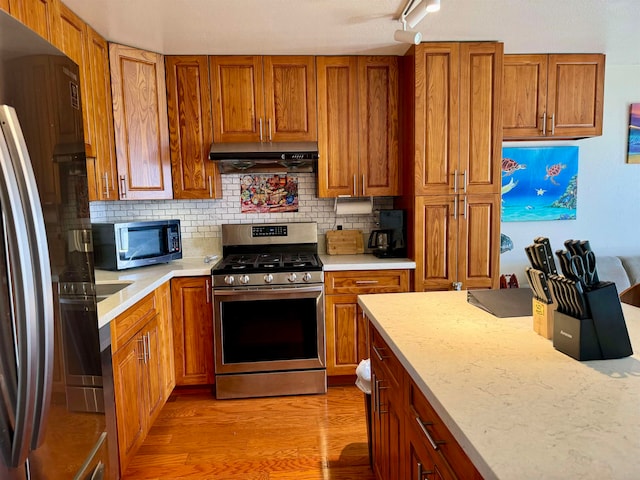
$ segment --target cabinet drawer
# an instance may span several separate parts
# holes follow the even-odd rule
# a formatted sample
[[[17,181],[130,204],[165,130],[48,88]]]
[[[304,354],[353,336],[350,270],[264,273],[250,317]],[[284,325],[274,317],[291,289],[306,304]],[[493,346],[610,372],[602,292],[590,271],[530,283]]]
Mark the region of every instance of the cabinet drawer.
[[[363,271],[325,272],[325,294],[355,294],[407,292],[409,288],[409,270],[367,270]]]
[[[407,422],[412,429],[423,437],[424,441],[434,458],[440,457],[444,462],[455,474],[459,479],[481,480],[482,477],[430,404],[419,390],[413,381],[408,381],[407,401],[409,406]]]
[[[401,386],[401,381],[403,373],[403,368],[399,361],[374,327],[370,325],[370,352],[371,362],[383,369],[388,377],[394,382],[397,387]]]
[[[158,310],[155,292],[152,292],[134,305],[118,316],[111,322],[112,350],[114,353],[130,339],[151,319],[158,313]]]

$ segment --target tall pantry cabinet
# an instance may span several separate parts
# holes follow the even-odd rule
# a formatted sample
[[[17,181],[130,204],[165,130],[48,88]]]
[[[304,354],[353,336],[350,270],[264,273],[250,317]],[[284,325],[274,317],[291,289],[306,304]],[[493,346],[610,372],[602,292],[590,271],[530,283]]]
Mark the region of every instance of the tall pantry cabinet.
[[[500,199],[502,120],[502,82],[503,44],[494,42],[468,42],[464,43],[424,43],[410,48],[401,63],[402,75],[400,128],[403,138],[403,195],[396,204],[408,211],[408,241],[409,255],[416,260],[415,287],[417,291],[477,288],[497,288],[499,277]]]

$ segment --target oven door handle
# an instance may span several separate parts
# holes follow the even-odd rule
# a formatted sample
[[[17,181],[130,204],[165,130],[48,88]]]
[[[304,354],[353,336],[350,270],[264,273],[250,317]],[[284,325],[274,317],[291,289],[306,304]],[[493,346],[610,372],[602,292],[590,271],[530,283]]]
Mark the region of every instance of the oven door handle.
[[[214,296],[236,296],[240,294],[272,293],[276,292],[279,293],[298,293],[319,292],[323,292],[323,284],[316,284],[318,285],[299,287],[287,287],[289,286],[268,288],[260,287],[255,289],[250,287],[225,289],[213,290]]]

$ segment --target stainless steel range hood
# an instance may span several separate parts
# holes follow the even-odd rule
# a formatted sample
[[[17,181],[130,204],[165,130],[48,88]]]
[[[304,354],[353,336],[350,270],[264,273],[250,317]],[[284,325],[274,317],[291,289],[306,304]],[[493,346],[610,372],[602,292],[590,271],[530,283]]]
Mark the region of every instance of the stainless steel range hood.
[[[317,170],[318,146],[316,142],[308,142],[286,143],[271,142],[267,143],[224,143],[212,144],[210,152],[209,159],[217,163],[221,173],[280,173],[284,172],[293,173],[315,172]]]

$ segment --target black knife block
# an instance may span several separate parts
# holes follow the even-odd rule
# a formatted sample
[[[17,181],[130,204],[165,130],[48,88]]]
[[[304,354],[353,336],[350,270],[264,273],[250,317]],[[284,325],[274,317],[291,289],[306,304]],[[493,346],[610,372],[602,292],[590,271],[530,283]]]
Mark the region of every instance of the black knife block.
[[[556,349],[580,361],[621,358],[631,355],[633,352],[616,287],[613,282],[600,282],[596,287],[585,293],[585,298],[591,317],[581,320],[557,311],[554,314],[554,325],[553,344]]]

